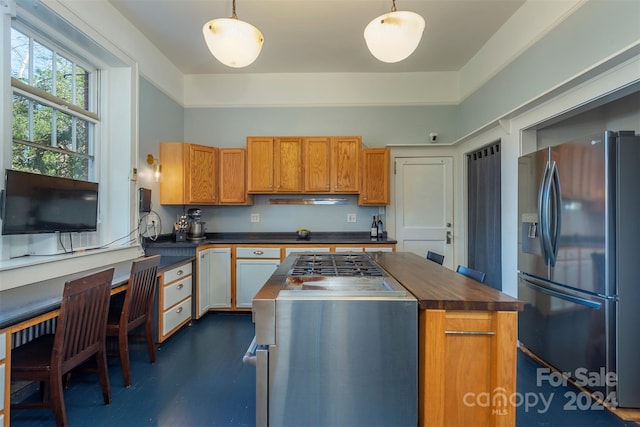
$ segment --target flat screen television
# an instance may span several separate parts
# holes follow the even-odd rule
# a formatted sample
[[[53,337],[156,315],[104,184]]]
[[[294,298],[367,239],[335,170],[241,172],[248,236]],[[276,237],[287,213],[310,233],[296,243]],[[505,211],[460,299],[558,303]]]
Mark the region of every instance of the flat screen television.
[[[97,227],[98,197],[98,183],[43,175],[13,170],[6,170],[2,217],[2,235],[95,231]]]

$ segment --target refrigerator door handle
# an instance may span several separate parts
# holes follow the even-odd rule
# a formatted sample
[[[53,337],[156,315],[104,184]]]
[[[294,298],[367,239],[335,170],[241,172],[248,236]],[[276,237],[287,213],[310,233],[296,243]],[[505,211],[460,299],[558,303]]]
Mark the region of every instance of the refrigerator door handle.
[[[549,265],[551,257],[551,247],[550,240],[549,223],[551,219],[550,214],[549,202],[550,192],[550,177],[551,165],[550,161],[547,161],[542,177],[538,195],[538,220],[540,227],[540,241],[542,252],[544,257],[545,265]]]
[[[544,293],[548,295],[562,299],[567,301],[585,306],[596,309],[600,309],[602,307],[602,303],[597,302],[575,296],[551,289],[541,285],[537,284],[530,279],[521,276],[520,279],[525,285],[530,287],[537,291]]]
[[[559,241],[561,232],[562,200],[560,183],[557,163],[553,160],[551,168],[549,183],[550,194],[553,193],[553,207],[554,209],[552,213],[549,206],[549,211],[553,218],[548,225],[549,229],[549,236],[550,262],[551,266],[555,266],[557,258],[559,246]]]

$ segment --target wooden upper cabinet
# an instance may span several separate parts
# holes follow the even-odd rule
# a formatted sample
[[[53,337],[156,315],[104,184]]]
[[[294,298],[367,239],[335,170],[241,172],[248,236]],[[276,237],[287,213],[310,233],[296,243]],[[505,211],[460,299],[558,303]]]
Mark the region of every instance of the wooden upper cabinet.
[[[366,148],[362,150],[362,175],[358,205],[388,205],[390,202],[390,152],[388,148]]]
[[[218,173],[219,181],[219,204],[233,204],[237,205],[252,204],[253,200],[247,193],[246,149],[238,148],[220,148],[219,153]]]
[[[358,193],[360,182],[360,166],[361,138],[357,136],[349,137],[331,137],[331,178],[332,192],[343,193]]]
[[[303,192],[303,149],[302,138],[294,137],[247,137],[248,174],[248,193],[267,193],[286,192],[299,193]]]
[[[331,137],[309,137],[304,139],[304,154],[305,158],[304,162],[305,180],[305,192],[314,193],[322,193],[331,191]]]
[[[218,149],[210,146],[205,146],[181,142],[162,142],[160,146],[160,162],[162,166],[162,173],[160,185],[160,204],[193,204],[212,205],[217,203],[217,189],[216,170]]]
[[[275,190],[278,192],[288,192],[299,193],[304,190],[303,179],[303,147],[302,138],[294,137],[278,137],[274,139],[274,178]]]

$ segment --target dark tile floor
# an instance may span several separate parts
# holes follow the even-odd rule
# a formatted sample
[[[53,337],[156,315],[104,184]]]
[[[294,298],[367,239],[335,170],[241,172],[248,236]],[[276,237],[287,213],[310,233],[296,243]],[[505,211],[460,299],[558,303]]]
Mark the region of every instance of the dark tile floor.
[[[113,404],[107,406],[103,404],[99,386],[92,375],[74,375],[69,387],[65,392],[65,399],[70,426],[234,426],[253,426],[255,422],[255,371],[253,367],[243,365],[241,359],[254,334],[254,328],[249,314],[222,313],[208,315],[180,331],[158,349],[156,365],[149,365],[144,343],[133,342],[131,347],[132,386],[124,389],[119,360],[110,358],[109,365]],[[633,423],[626,423],[607,410],[580,409],[577,404],[573,411],[568,396],[579,391],[566,387],[536,386],[536,369],[541,366],[521,352],[518,357],[518,399],[522,402],[517,409],[517,426],[637,426]],[[16,427],[54,426],[55,422],[51,410],[14,410],[11,415],[11,426]],[[28,389],[17,397],[29,394]],[[579,407],[585,407],[584,398]]]

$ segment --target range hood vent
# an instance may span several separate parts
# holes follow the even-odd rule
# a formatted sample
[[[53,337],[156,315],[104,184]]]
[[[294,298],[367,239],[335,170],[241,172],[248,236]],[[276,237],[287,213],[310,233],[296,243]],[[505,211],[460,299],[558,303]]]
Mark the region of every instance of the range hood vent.
[[[331,198],[319,197],[317,198],[273,198],[269,199],[269,204],[301,205],[343,205],[347,204],[347,198]]]

